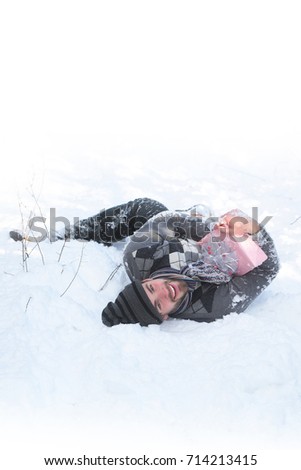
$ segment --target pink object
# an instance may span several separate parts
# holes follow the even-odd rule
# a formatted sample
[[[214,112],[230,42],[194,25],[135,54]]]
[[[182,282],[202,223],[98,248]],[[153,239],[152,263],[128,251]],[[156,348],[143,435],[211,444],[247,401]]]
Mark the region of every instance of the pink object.
[[[236,273],[238,275],[243,275],[260,265],[267,259],[267,255],[264,252],[254,240],[248,235],[244,241],[235,241],[228,237],[226,243],[236,252],[238,259],[238,265]]]
[[[227,232],[221,233],[217,225],[212,232],[206,235],[203,239],[198,242],[204,248],[204,254],[206,258],[206,262],[217,266],[218,269],[229,274],[233,274],[241,276],[247,273],[263,263],[267,258],[267,256],[259,246],[257,242],[254,241],[250,235],[245,235],[239,238],[235,238],[230,236],[227,229],[227,225],[232,217],[249,217],[238,210],[234,210],[229,212],[222,217],[222,221],[226,222],[225,228]]]

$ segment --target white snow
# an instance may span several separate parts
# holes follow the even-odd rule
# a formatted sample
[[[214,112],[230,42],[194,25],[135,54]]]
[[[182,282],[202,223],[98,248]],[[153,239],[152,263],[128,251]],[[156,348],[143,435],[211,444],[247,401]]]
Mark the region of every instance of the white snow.
[[[300,71],[297,50],[301,34],[293,3],[255,2],[248,8],[244,2],[219,2],[217,7],[189,1],[185,7],[177,2],[117,2],[119,8],[102,4],[61,1],[48,7],[42,2],[21,2],[18,10],[3,5],[0,34],[9,46],[3,52],[3,105],[1,109],[1,180],[0,259],[1,267],[0,366],[1,457],[7,469],[43,468],[43,456],[141,455],[172,456],[191,454],[257,454],[262,457],[256,468],[299,468],[297,458],[301,432],[301,210]],[[217,215],[237,207],[250,214],[253,207],[258,207],[260,220],[272,216],[266,227],[275,242],[281,262],[280,273],[266,291],[241,316],[234,313],[209,325],[175,319],[146,329],[134,324],[108,328],[101,323],[101,311],[129,281],[122,267],[103,290],[99,289],[122,259],[123,242],[109,248],[93,243],[44,241],[38,246],[30,243],[26,269],[22,262],[22,245],[8,238],[9,229],[20,228],[34,215],[44,216],[49,227],[50,208],[55,208],[57,217],[84,218],[102,209],[143,195],[159,200],[170,209],[184,209],[198,203],[209,204]],[[79,271],[69,289],[65,292],[79,266]]]

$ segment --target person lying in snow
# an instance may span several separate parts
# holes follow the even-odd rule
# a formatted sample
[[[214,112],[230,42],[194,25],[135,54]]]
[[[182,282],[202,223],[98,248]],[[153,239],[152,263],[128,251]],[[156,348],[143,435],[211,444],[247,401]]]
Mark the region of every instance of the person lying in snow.
[[[248,216],[244,219],[244,224],[239,224],[240,236],[246,234],[256,236],[256,242],[263,252],[265,261],[242,275],[237,274],[238,259],[233,250],[226,250],[222,240],[210,246],[217,247],[212,255],[203,242],[211,232],[214,219],[216,228],[216,218],[211,218],[207,208],[195,206],[191,210],[171,212],[160,202],[147,198],[139,198],[127,203],[102,211],[96,215],[80,221],[64,233],[65,238],[92,240],[109,246],[115,242],[130,237],[125,247],[123,257],[124,265],[131,282],[119,294],[115,301],[108,304],[102,312],[102,322],[109,327],[120,324],[138,323],[142,326],[161,323],[169,318],[189,319],[199,322],[211,322],[233,312],[242,313],[250,304],[274,279],[279,269],[278,257],[272,240],[264,228]],[[229,220],[225,219],[219,227],[220,231],[229,232]]]

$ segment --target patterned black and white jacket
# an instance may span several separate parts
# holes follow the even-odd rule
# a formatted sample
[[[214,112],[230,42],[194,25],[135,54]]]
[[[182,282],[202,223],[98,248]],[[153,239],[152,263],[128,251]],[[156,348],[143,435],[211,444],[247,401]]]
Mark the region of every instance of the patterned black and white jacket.
[[[201,255],[199,246],[196,242],[205,236],[209,231],[208,220],[206,224],[199,218],[187,217],[188,214],[164,212],[147,221],[130,239],[124,251],[124,262],[126,270],[131,280],[142,280],[148,278],[156,271],[165,268],[172,268],[180,271],[191,263],[198,261]],[[200,322],[211,322],[233,312],[242,313],[260,293],[269,285],[276,275],[279,269],[279,261],[273,241],[263,227],[257,235],[257,242],[267,256],[267,260],[255,269],[242,276],[234,276],[227,282],[219,284],[208,282],[199,282],[193,293],[190,306],[183,312],[172,316],[178,318],[194,320]]]

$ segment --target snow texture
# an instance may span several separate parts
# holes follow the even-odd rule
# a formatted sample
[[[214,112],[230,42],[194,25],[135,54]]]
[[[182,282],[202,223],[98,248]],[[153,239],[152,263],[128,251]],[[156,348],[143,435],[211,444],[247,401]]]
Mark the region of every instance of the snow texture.
[[[300,43],[300,30],[293,3],[286,2],[284,11],[274,3],[254,2],[249,10],[242,2],[222,2],[217,9],[191,2],[185,12],[179,3],[160,2],[161,15],[156,15],[159,3],[148,9],[143,2],[118,3],[118,9],[92,2],[81,8],[78,2],[61,2],[43,10],[41,3],[25,2],[18,12],[4,6],[0,31],[10,44],[10,52],[3,55],[7,71],[3,87],[7,93],[1,113],[2,141],[0,245],[1,306],[0,323],[0,406],[6,469],[42,468],[41,456],[104,454],[110,449],[111,455],[149,453],[171,455],[183,453],[248,453],[263,453],[259,468],[268,468],[274,457],[274,468],[300,468],[288,463],[301,438],[301,217],[300,69],[293,48]],[[209,204],[216,216],[236,207],[251,215],[253,206],[258,208],[260,221],[272,215],[266,227],[273,238],[282,264],[278,277],[241,316],[234,313],[209,325],[174,319],[157,326],[121,325],[110,329],[101,324],[101,311],[129,281],[122,267],[101,291],[110,274],[122,260],[123,242],[111,247],[77,241],[29,243],[26,263],[22,262],[22,244],[9,239],[8,230],[21,228],[34,216],[44,216],[49,230],[51,208],[55,208],[56,217],[84,218],[112,205],[145,196],[157,199],[171,209],[184,209],[199,203]]]

